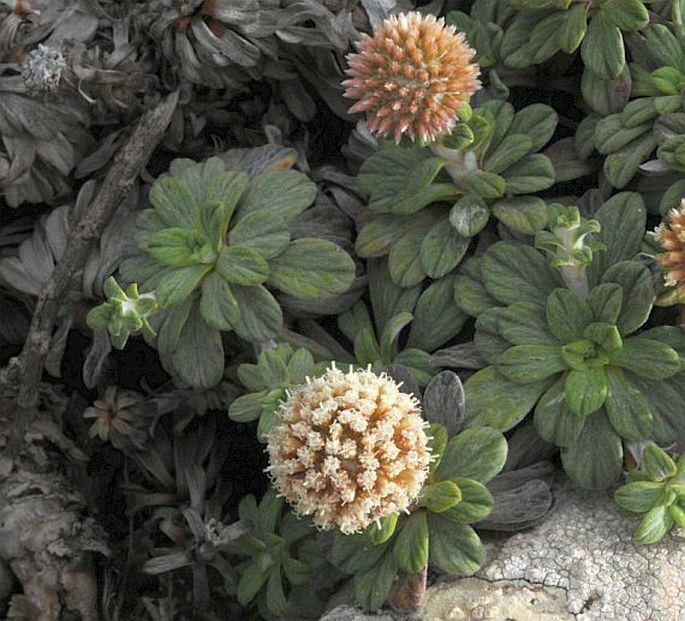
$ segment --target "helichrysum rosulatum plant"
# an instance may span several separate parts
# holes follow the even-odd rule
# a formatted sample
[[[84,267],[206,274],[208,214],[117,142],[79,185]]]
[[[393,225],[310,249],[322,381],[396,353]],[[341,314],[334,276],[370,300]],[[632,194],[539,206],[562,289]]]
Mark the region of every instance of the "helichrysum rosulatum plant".
[[[645,210],[638,194],[623,193],[610,198],[596,214],[596,222],[582,222],[574,208],[558,205],[549,210],[551,230],[537,236],[537,249],[523,242],[503,241],[491,245],[482,257],[471,261],[458,278],[455,292],[457,303],[477,317],[475,341],[488,366],[466,380],[467,425],[491,425],[504,431],[511,428],[534,409],[534,422],[541,437],[560,446],[563,466],[572,479],[584,487],[607,487],[622,473],[623,440],[653,439],[668,444],[685,434],[682,360],[685,344],[682,328],[665,326],[639,331],[648,319],[656,294],[651,272],[644,263],[632,259],[639,250],[645,225]]]
[[[345,291],[355,276],[353,259],[334,243],[322,239],[306,238],[292,239],[287,222],[309,207],[316,195],[316,185],[296,170],[266,170],[252,178],[242,171],[226,171],[220,159],[212,158],[202,163],[182,159],[172,162],[169,173],[163,175],[151,186],[150,197],[151,207],[140,215],[133,235],[137,247],[121,264],[120,273],[125,281],[138,283],[138,289],[146,294],[154,292],[156,303],[163,310],[149,320],[157,334],[156,345],[164,366],[186,382],[197,387],[210,387],[220,382],[224,369],[224,352],[221,333],[230,330],[249,342],[260,342],[275,338],[283,326],[283,313],[270,288],[277,289],[294,297],[309,299],[323,298]]]
[[[388,140],[363,164],[359,177],[360,188],[369,193],[369,213],[362,220],[355,251],[363,258],[389,256],[390,277],[399,285],[410,288],[428,276],[436,280],[452,271],[465,255],[472,237],[485,228],[491,212],[511,228],[529,235],[542,228],[546,221],[545,201],[530,194],[550,187],[555,181],[555,169],[550,159],[538,152],[551,138],[557,123],[556,115],[550,107],[537,103],[518,112],[507,102],[489,101],[472,110],[468,102],[478,87],[478,67],[471,62],[473,51],[464,42],[463,36],[440,20],[411,13],[387,21],[360,44],[359,53],[350,55],[346,95],[361,100],[350,109],[366,112],[368,126],[381,136],[392,134],[397,143],[405,135],[420,144],[395,144]],[[421,28],[433,36],[416,39]]]
[[[469,524],[484,518],[492,508],[492,497],[484,485],[502,468],[506,455],[506,441],[500,432],[490,428],[472,428],[448,440],[446,427],[422,420],[418,399],[399,390],[399,386],[385,374],[377,375],[369,370],[343,372],[332,366],[326,374],[293,391],[277,412],[282,423],[268,432],[269,472],[277,489],[289,500],[298,515],[312,515],[315,526],[335,532],[331,561],[342,570],[355,576],[355,592],[358,603],[369,610],[379,608],[388,598],[399,575],[409,578],[424,574],[429,560],[444,572],[462,574],[474,572],[486,557],[480,540]]]
[[[651,444],[644,448],[642,459],[642,468],[628,472],[627,483],[616,490],[614,496],[617,506],[630,515],[639,516],[644,515],[634,534],[635,541],[642,544],[653,543],[660,540],[675,526],[685,527],[685,454],[672,457],[657,445]]]

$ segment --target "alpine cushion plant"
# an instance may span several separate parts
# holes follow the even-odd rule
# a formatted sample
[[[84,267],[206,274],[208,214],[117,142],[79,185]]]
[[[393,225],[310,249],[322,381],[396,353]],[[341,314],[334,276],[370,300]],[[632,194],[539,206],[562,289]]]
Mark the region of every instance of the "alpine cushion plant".
[[[140,214],[134,233],[135,246],[121,264],[120,274],[127,283],[136,282],[141,292],[154,294],[161,311],[148,319],[157,334],[156,345],[165,369],[195,387],[212,387],[221,380],[224,369],[224,350],[221,332],[232,331],[248,342],[260,342],[275,338],[283,326],[283,316],[279,303],[269,289],[277,289],[291,296],[306,299],[325,298],[345,291],[355,278],[355,265],[351,257],[335,244],[326,240],[311,238],[292,239],[287,223],[307,209],[316,197],[316,185],[296,170],[264,170],[251,178],[241,170],[226,170],[220,158],[211,158],[201,164],[183,158],[173,161],[168,172],[157,179],[150,191],[151,208]]]
[[[615,482],[622,472],[623,440],[651,439],[667,444],[685,436],[685,399],[682,390],[685,337],[681,328],[664,326],[638,332],[648,318],[656,295],[651,272],[643,262],[631,260],[639,250],[645,223],[645,210],[638,195],[623,192],[609,199],[596,214],[596,224],[582,223],[574,209],[559,207],[551,211],[552,230],[537,238],[542,251],[522,242],[504,241],[493,244],[458,277],[455,292],[458,305],[477,316],[475,342],[488,365],[466,381],[466,425],[491,425],[506,432],[533,410],[536,428],[543,438],[560,446],[563,466],[570,477],[583,487],[603,488]],[[551,263],[544,253],[551,253]]]

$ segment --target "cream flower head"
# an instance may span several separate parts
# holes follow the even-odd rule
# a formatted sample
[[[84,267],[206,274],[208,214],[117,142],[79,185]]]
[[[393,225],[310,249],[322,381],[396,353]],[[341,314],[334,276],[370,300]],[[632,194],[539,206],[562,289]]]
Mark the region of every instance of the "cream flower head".
[[[398,144],[404,133],[412,140],[434,141],[438,135],[449,132],[457,119],[459,109],[480,87],[478,66],[471,62],[476,52],[465,42],[463,33],[458,33],[454,27],[445,25],[444,19],[414,11],[391,16],[375,29],[372,36],[363,34],[361,40],[355,44],[358,52],[347,56],[349,68],[346,72],[350,77],[342,83],[346,88],[344,96],[360,100],[349,109],[350,113],[366,112],[368,129],[384,137],[391,133]]]
[[[323,529],[339,528],[345,534],[361,531],[379,519],[405,510],[418,495],[427,476],[430,457],[425,430],[428,425],[421,417],[417,398],[400,391],[398,384],[385,374],[376,375],[368,369],[344,373],[333,365],[323,376],[309,381],[293,391],[276,412],[282,422],[267,434],[267,449],[271,463],[267,470],[276,489],[293,505],[295,512],[301,515],[313,515],[314,524]]]
[[[669,224],[662,223],[655,230],[655,237],[664,250],[664,254],[657,257],[658,261],[666,271],[665,276],[666,284],[677,288],[679,294],[685,296],[685,199],[683,199],[679,209],[672,209],[669,213]]]

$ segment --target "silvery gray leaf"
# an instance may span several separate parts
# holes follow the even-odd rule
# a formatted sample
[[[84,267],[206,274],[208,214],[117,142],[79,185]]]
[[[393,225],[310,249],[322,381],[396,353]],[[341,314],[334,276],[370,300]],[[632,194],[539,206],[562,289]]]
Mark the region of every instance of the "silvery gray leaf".
[[[521,469],[551,457],[558,450],[556,446],[542,439],[537,432],[532,421],[526,421],[518,426],[513,434],[508,439],[508,450],[507,459],[504,467],[504,471]]]
[[[543,520],[554,507],[554,495],[550,484],[540,479],[532,479],[505,490],[492,491],[490,487],[497,477],[487,486],[493,496],[495,503],[493,509],[487,518],[477,523],[476,528],[481,529],[509,532],[522,530],[533,526]]]
[[[54,377],[59,378],[63,376],[61,369],[62,360],[66,349],[68,336],[72,326],[73,320],[70,314],[62,312],[61,320],[51,338],[49,352],[45,359],[45,368],[48,373]]]
[[[110,338],[106,330],[95,330],[93,333],[92,341],[84,362],[82,373],[82,378],[86,387],[91,389],[95,387],[100,383],[104,370],[108,367],[109,354],[112,349]]]
[[[601,194],[597,188],[586,190],[577,202],[577,205],[580,215],[586,218],[593,218],[597,212],[603,205],[603,199]]]
[[[254,66],[259,59],[260,53],[257,47],[247,40],[231,30],[227,28],[221,37],[216,36],[209,28],[203,20],[194,20],[192,26],[192,31],[195,36],[197,45],[203,46],[210,51],[215,51],[224,56],[229,60],[241,66],[248,67]]]
[[[421,398],[421,393],[420,388],[414,377],[408,368],[400,364],[392,363],[383,367],[383,371],[394,380],[400,384],[400,391],[408,394],[413,395],[419,399]]]
[[[80,161],[74,172],[74,176],[78,179],[89,176],[105,167],[110,161],[121,145],[125,136],[121,131],[113,131],[96,145],[96,150],[90,153]]]
[[[446,370],[433,377],[424,390],[423,401],[423,410],[424,416],[430,423],[438,423],[446,427],[449,438],[456,435],[462,427],[465,413],[465,395],[462,383],[458,375],[451,371]]]
[[[390,14],[396,4],[396,0],[361,0],[361,4],[364,8],[368,16],[371,27],[375,28],[381,24]]]
[[[344,245],[351,240],[353,229],[353,222],[343,213],[324,195],[319,194],[314,205],[288,222],[288,226],[292,239],[311,237],[324,239],[340,245]]]
[[[222,160],[226,170],[245,170],[251,178],[263,171],[273,167],[281,169],[290,167],[297,160],[297,150],[274,144],[267,144],[259,147],[230,149],[215,156]]]
[[[355,359],[331,334],[318,323],[312,319],[308,318],[298,318],[296,325],[297,332],[289,330],[286,327],[282,332],[284,338],[290,343],[298,347],[303,346],[309,348],[312,353],[317,357],[321,359],[328,359],[343,362],[354,363]]]
[[[279,83],[279,90],[288,108],[296,118],[303,122],[309,122],[313,120],[317,113],[317,109],[316,104],[307,90],[303,85],[299,78],[291,80],[284,80]]]
[[[432,354],[429,361],[430,365],[436,367],[445,367],[459,369],[471,369],[478,370],[484,368],[487,364],[480,354],[475,342],[471,341],[439,350]]]

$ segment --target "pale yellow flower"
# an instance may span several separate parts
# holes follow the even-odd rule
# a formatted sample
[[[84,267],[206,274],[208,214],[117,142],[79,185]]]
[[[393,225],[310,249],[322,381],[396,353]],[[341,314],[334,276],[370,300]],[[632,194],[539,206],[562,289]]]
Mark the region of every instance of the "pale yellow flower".
[[[276,411],[281,423],[267,434],[270,465],[267,469],[274,485],[300,515],[312,515],[314,524],[323,529],[339,528],[345,534],[361,531],[379,519],[405,510],[418,496],[427,475],[430,458],[425,431],[427,424],[421,417],[417,398],[400,391],[398,384],[385,374],[377,375],[369,370],[342,372],[333,365],[322,377],[311,380],[294,390]]]
[[[682,199],[680,209],[672,209],[669,214],[669,224],[663,223],[655,230],[656,239],[666,252],[656,258],[665,270],[665,281],[668,286],[676,287],[679,294],[685,295],[685,199]]]

